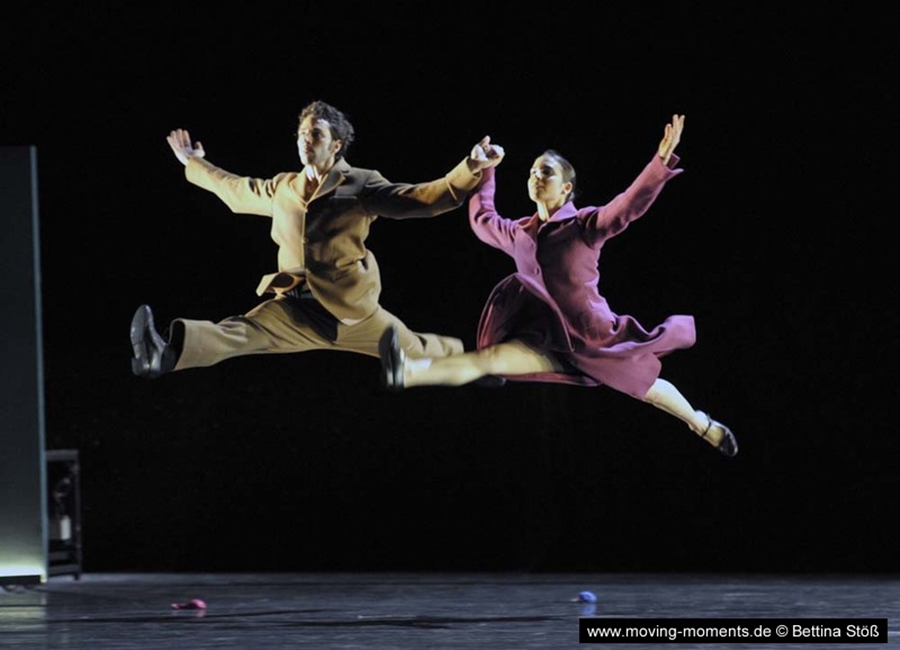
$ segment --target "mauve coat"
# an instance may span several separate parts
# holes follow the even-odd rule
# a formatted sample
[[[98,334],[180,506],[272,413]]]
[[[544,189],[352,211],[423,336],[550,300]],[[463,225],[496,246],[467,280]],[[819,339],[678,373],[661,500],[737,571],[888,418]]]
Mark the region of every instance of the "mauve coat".
[[[673,351],[691,347],[696,341],[694,318],[688,315],[673,315],[649,331],[633,317],[614,313],[598,290],[599,275],[598,264],[603,245],[647,211],[667,181],[684,171],[675,168],[680,158],[673,154],[667,167],[656,154],[628,189],[603,206],[579,208],[569,201],[546,224],[536,214],[515,220],[503,218],[494,211],[495,169],[485,169],[481,183],[469,200],[470,225],[480,240],[509,254],[514,260],[518,271],[495,285],[482,312],[477,335],[478,350],[516,337],[554,355],[565,367],[566,371],[507,376],[508,380],[562,383],[590,386],[605,385],[642,400],[662,369],[659,358]]]

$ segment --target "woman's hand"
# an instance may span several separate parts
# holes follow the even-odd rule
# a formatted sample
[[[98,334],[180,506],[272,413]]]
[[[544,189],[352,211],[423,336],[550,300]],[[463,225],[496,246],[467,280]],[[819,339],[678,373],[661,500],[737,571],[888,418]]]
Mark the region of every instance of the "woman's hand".
[[[683,130],[685,115],[673,115],[672,122],[665,126],[664,135],[659,145],[658,153],[664,164],[668,164],[670,158],[676,147],[680,141],[681,134]]]
[[[481,141],[472,148],[468,161],[469,168],[473,173],[489,167],[493,167],[499,164],[505,155],[505,151],[501,146],[491,143],[490,136],[485,136]]]

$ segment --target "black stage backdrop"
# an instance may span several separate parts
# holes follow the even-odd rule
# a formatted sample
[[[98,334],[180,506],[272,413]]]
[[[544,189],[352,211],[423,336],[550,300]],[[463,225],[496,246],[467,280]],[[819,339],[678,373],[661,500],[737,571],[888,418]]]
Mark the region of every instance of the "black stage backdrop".
[[[893,240],[897,110],[887,102],[897,78],[896,54],[885,30],[898,16],[839,2],[813,11],[745,5],[640,7],[553,2],[526,9],[498,2],[470,6],[390,1],[365,10],[304,1],[206,9],[179,4],[62,6],[35,2],[11,4],[1,42],[0,145],[35,145],[38,150],[48,447],[80,450],[85,570],[351,570],[891,572],[900,568],[888,524],[898,513],[896,398],[892,374],[897,348]],[[508,151],[498,173],[498,207],[509,217],[530,213],[525,182],[530,162],[547,146],[561,150],[577,167],[582,204],[605,202],[629,183],[651,157],[673,112],[688,116],[679,152],[685,172],[667,186],[649,213],[606,247],[601,262],[602,290],[615,310],[652,326],[674,312],[696,316],[698,344],[664,359],[664,372],[696,405],[733,427],[742,449],[733,461],[720,456],[670,416],[612,390],[530,384],[384,392],[376,358],[330,353],[243,358],[146,382],[131,376],[127,329],[136,306],[149,302],[161,324],[177,316],[215,320],[253,307],[257,279],[275,263],[266,219],[231,214],[217,198],[187,183],[164,138],[172,128],[188,128],[216,164],[238,173],[262,177],[297,167],[294,134],[298,109],[318,97],[345,109],[358,131],[349,162],[378,169],[392,180],[424,181],[445,173],[486,133]],[[375,222],[369,244],[379,259],[384,281],[383,304],[415,329],[457,335],[471,348],[483,300],[513,264],[470,234],[464,207],[432,220]]]

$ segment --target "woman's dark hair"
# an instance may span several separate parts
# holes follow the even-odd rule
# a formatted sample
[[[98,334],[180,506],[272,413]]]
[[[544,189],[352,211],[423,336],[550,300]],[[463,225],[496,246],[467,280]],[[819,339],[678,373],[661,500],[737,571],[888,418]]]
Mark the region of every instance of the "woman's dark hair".
[[[548,149],[543,152],[543,156],[551,158],[558,162],[562,170],[563,182],[571,182],[572,186],[572,190],[568,194],[566,198],[566,202],[573,201],[576,195],[576,173],[574,167],[567,159],[554,149]]]
[[[308,117],[326,120],[330,125],[331,136],[335,140],[340,140],[342,145],[337,155],[338,158],[345,158],[350,146],[354,140],[355,132],[354,128],[345,114],[340,110],[321,100],[315,100],[303,108],[299,114],[297,121],[301,122]]]

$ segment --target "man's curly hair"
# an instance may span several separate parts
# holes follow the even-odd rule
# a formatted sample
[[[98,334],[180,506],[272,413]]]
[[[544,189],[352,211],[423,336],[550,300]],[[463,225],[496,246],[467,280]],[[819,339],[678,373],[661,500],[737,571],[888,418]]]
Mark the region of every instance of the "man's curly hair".
[[[310,116],[315,119],[322,119],[329,122],[332,139],[341,141],[342,145],[338,153],[338,158],[345,158],[355,136],[355,130],[348,118],[343,112],[331,105],[321,100],[315,100],[302,109],[298,117],[299,122]]]

